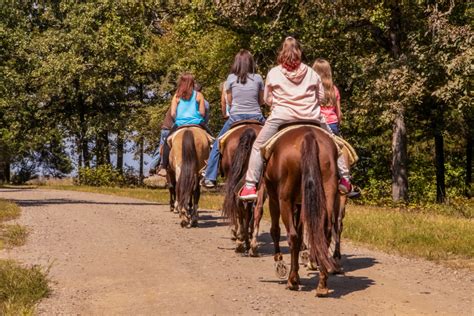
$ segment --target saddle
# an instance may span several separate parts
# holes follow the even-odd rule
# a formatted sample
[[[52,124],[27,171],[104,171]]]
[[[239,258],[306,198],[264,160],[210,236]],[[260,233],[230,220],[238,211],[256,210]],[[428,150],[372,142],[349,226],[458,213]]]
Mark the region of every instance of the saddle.
[[[278,131],[280,131],[292,126],[297,125],[299,126],[304,125],[316,126],[317,127],[322,128],[321,123],[320,121],[316,120],[296,120],[294,121],[285,123],[280,126],[279,125]]]
[[[248,120],[240,120],[235,122],[231,125],[230,129],[232,129],[239,126],[244,125],[250,124],[254,124],[263,126],[264,124],[261,122],[257,120],[254,120],[250,119]]]
[[[253,124],[261,126],[265,125],[264,124],[257,120],[241,120],[233,123],[230,128],[225,134],[218,138],[219,146],[219,148],[224,148],[225,143],[228,137],[235,131],[245,127],[248,125]]]
[[[303,126],[307,127],[311,127],[319,130],[327,134],[333,140],[335,144],[338,149],[338,154],[346,153],[348,158],[347,164],[350,166],[354,165],[359,159],[355,150],[349,143],[340,137],[334,135],[326,130],[327,129],[321,128],[320,122],[316,121],[297,121],[285,124],[279,127],[279,131],[264,144],[261,149],[261,155],[265,161],[269,160],[273,152],[273,148],[275,144],[281,136],[290,131]]]
[[[172,148],[172,144],[175,137],[186,130],[189,129],[193,130],[197,132],[198,131],[206,134],[207,140],[208,138],[209,143],[213,143],[214,139],[207,131],[203,126],[194,124],[192,125],[184,125],[177,128],[172,134],[168,136],[167,141],[168,145]]]

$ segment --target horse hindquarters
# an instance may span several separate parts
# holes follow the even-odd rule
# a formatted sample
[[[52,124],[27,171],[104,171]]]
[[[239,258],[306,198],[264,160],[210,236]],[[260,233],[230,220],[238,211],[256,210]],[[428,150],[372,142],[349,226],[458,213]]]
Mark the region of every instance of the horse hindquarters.
[[[308,238],[308,245],[310,252],[310,258],[314,261],[318,262],[320,266],[320,275],[318,287],[316,292],[317,296],[324,296],[328,294],[326,282],[328,277],[328,270],[334,270],[335,266],[334,261],[328,257],[328,242],[326,229],[328,221],[326,200],[320,166],[319,157],[320,152],[315,132],[308,132],[303,136],[303,140],[301,148],[301,167],[302,181],[301,185],[302,193],[302,212],[301,214],[303,226]]]

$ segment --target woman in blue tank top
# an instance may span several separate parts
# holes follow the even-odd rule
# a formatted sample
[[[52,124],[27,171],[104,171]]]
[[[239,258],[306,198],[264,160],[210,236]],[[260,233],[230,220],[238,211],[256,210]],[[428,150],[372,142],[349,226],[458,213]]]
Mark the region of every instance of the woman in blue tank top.
[[[201,92],[194,91],[194,86],[195,84],[193,76],[189,73],[184,73],[179,78],[177,90],[172,99],[171,106],[171,114],[175,121],[174,125],[170,131],[170,136],[179,126],[190,125],[200,125],[207,130],[207,128],[204,124],[205,106],[204,98]],[[166,141],[163,147],[162,169],[166,170],[169,163],[169,155],[170,149]]]

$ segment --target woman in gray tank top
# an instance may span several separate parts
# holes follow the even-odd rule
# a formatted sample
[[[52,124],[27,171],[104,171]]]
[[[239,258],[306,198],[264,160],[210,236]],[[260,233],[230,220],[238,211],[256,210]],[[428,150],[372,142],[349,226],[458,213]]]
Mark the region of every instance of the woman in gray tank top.
[[[219,157],[218,139],[229,130],[232,124],[241,120],[257,120],[264,123],[264,118],[262,114],[260,106],[263,105],[263,98],[264,84],[261,76],[255,73],[255,63],[253,57],[249,51],[241,49],[235,57],[231,70],[224,85],[224,89],[227,97],[227,101],[230,105],[229,118],[225,123],[216,140],[210,154],[203,184],[206,187],[210,188],[215,187],[218,173]]]

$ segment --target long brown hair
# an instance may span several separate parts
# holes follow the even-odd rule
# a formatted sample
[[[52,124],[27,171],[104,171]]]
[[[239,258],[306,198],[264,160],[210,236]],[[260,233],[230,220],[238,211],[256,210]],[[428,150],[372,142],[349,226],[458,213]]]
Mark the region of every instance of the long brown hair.
[[[286,69],[292,71],[298,68],[301,63],[302,57],[302,52],[300,43],[296,39],[292,37],[287,37],[283,42],[280,48],[277,59],[277,63]]]
[[[316,72],[321,78],[324,89],[324,94],[325,96],[323,101],[322,99],[322,106],[336,106],[336,95],[333,82],[332,75],[331,67],[328,61],[319,57],[313,64],[313,68]]]
[[[242,49],[235,55],[234,62],[231,68],[231,72],[238,77],[237,82],[239,83],[246,84],[249,72],[251,74],[255,73],[255,63],[252,54],[248,50]]]
[[[181,98],[185,100],[189,100],[191,98],[194,88],[195,83],[193,75],[189,73],[183,73],[179,78],[177,87],[176,96],[178,99]]]

